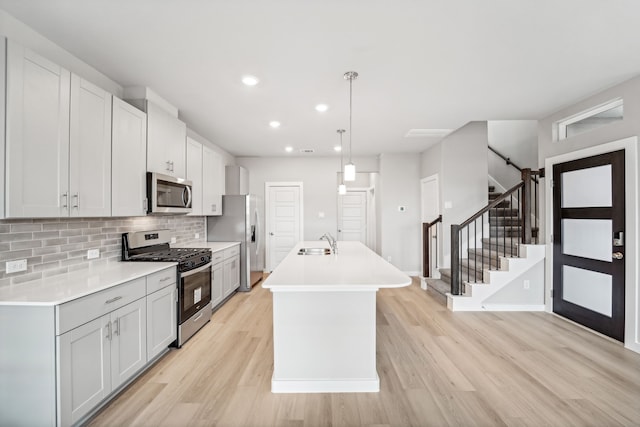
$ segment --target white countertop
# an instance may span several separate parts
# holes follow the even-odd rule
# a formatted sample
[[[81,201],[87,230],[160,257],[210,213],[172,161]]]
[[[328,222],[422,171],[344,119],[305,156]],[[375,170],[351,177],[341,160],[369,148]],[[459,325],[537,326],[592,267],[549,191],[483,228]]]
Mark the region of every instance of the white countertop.
[[[178,264],[174,262],[125,262],[113,262],[106,265],[73,272],[14,285],[0,287],[0,305],[28,305],[49,306],[61,304],[156,272]]]
[[[338,254],[324,255],[298,255],[298,250],[303,247],[312,248],[329,248],[328,243],[324,241],[308,241],[297,244],[293,249],[261,285],[265,288],[275,291],[326,291],[367,290],[407,286],[412,282],[410,277],[382,258],[360,242],[338,241]]]
[[[215,252],[229,248],[240,244],[240,242],[208,242],[197,241],[192,243],[175,245],[175,247],[180,247],[203,248],[208,248]]]

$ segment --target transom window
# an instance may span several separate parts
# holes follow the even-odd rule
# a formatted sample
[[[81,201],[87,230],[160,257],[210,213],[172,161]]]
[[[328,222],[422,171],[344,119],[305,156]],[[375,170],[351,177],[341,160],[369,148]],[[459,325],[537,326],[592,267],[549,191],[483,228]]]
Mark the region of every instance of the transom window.
[[[556,122],[557,130],[557,134],[556,141],[560,141],[582,133],[587,132],[608,124],[623,120],[624,107],[622,98],[618,98],[601,105],[597,106]]]

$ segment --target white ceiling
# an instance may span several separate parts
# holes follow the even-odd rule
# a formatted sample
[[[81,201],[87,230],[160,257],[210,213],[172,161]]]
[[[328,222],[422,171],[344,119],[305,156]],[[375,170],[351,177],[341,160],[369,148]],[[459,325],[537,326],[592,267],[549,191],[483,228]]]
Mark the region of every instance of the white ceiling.
[[[640,74],[640,1],[629,0],[232,0],[0,0],[1,8],[122,85],[146,85],[177,107],[190,128],[236,156],[282,156],[284,146],[316,149],[316,155],[334,155],[332,148],[339,140],[335,129],[348,127],[348,82],[342,78],[345,71],[356,71],[361,75],[353,84],[353,156],[422,151],[439,138],[404,138],[410,128],[457,128],[472,120],[538,119],[591,94]],[[247,73],[259,77],[259,86],[245,87],[239,79]],[[328,103],[330,110],[321,114],[313,109],[317,103]],[[271,119],[283,123],[279,130],[268,127]]]

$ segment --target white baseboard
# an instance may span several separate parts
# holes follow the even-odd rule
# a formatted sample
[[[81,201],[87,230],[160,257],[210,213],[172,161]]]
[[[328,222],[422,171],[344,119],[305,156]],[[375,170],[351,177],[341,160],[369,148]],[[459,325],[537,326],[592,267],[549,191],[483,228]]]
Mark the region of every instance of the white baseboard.
[[[272,378],[272,385],[271,389],[272,393],[326,393],[365,392],[380,392],[380,382],[378,374],[376,372],[376,378],[356,380],[357,379],[333,380],[279,380]]]

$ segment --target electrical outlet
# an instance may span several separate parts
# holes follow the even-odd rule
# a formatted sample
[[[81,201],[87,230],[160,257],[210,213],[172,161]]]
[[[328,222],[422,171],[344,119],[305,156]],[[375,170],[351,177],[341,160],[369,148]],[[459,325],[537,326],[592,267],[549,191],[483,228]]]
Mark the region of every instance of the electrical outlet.
[[[170,243],[173,244],[175,244],[177,240],[176,237],[171,237]]]
[[[530,288],[530,281],[528,280],[524,280],[523,283],[524,289],[526,290]]]
[[[406,207],[404,206],[398,206],[398,211],[400,212],[404,212],[406,211]]]
[[[27,262],[26,258],[21,260],[9,261],[6,262],[6,272],[7,274],[19,272],[28,270],[27,269]]]
[[[100,254],[100,250],[98,249],[91,249],[87,251],[87,259],[92,259],[99,258]]]
[[[195,239],[199,239],[199,235],[200,237],[199,233],[195,233]]]

